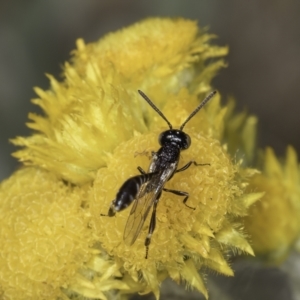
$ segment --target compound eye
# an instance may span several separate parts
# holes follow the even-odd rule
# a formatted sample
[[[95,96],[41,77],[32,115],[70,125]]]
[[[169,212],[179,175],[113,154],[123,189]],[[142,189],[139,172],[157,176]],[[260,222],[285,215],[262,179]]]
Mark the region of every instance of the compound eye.
[[[158,141],[161,146],[164,144],[165,136],[165,132],[161,132],[163,133],[160,133],[158,140]]]
[[[191,143],[191,139],[189,135],[187,133],[186,135],[186,140],[185,144],[184,149],[188,149],[190,147]]]

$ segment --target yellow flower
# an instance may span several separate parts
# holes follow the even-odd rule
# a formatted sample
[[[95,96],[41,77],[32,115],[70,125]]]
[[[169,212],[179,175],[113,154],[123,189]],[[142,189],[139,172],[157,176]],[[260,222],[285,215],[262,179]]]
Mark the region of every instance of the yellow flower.
[[[32,101],[44,110],[46,117],[30,114],[29,118],[33,121],[27,126],[39,132],[27,138],[18,138],[13,141],[15,145],[27,147],[13,154],[27,165],[31,164],[40,166],[73,183],[79,184],[91,181],[100,167],[105,167],[108,156],[116,146],[132,137],[136,131],[143,133],[162,124],[161,120],[156,124],[158,118],[140,98],[137,93],[137,89],[145,90],[161,109],[165,102],[185,88],[196,97],[204,95],[211,90],[210,81],[220,67],[224,65],[223,60],[217,60],[206,67],[206,60],[227,54],[227,48],[208,45],[209,41],[213,36],[201,32],[193,21],[178,19],[149,19],[113,34],[108,35],[98,42],[86,46],[82,39],[77,41],[77,50],[73,52],[72,64],[65,63],[64,80],[61,84],[49,75],[51,89],[47,91],[36,88],[36,92],[40,98]],[[187,116],[184,110],[180,115]]]
[[[247,190],[253,192],[261,192],[265,194],[258,202],[249,209],[248,215],[244,218],[245,230],[249,234],[254,253],[262,258],[268,263],[278,263],[285,259],[292,247],[297,248],[297,243],[300,233],[300,200],[299,169],[296,151],[291,147],[287,148],[286,163],[282,163],[276,157],[272,149],[268,147],[263,155],[256,149],[256,130],[257,118],[254,116],[249,116],[244,112],[236,114],[233,113],[235,104],[233,99],[229,99],[225,120],[224,140],[228,143],[228,151],[238,159],[243,158],[243,166],[258,164],[263,173],[257,173],[250,179],[250,183]]]
[[[61,288],[70,282],[70,278],[74,276],[83,263],[89,259],[91,250],[89,248],[92,238],[87,225],[89,220],[85,210],[81,207],[86,198],[86,189],[74,187],[65,184],[54,175],[38,168],[25,168],[18,171],[7,180],[1,184],[0,191],[1,207],[0,211],[1,225],[1,248],[0,252],[1,292],[3,299],[55,299],[62,295]]]
[[[249,190],[262,191],[266,192],[261,200],[250,208],[249,216],[245,218],[245,226],[247,231],[251,236],[253,246],[255,253],[262,256],[269,262],[280,262],[286,257],[289,251],[299,237],[300,231],[300,184],[299,186],[300,178],[299,169],[296,152],[292,147],[287,147],[286,161],[283,165],[279,162],[271,148],[267,148],[264,154],[263,160],[263,170],[262,174],[256,174],[250,181]]]
[[[107,213],[110,204],[123,182],[130,177],[138,174],[137,165],[147,170],[150,152],[158,150],[158,135],[167,128],[165,121],[137,94],[137,89],[144,90],[177,129],[211,89],[210,82],[224,62],[219,57],[227,54],[227,48],[209,45],[213,36],[201,31],[193,21],[181,19],[162,19],[156,18],[146,20],[115,33],[110,34],[97,42],[87,45],[79,39],[71,61],[65,64],[63,81],[59,82],[49,75],[51,89],[46,91],[36,88],[39,98],[33,101],[44,110],[45,116],[29,115],[31,122],[27,125],[36,131],[32,136],[15,138],[13,144],[24,147],[13,154],[27,165],[0,186],[1,200],[1,240],[5,240],[5,246],[1,247],[0,284],[2,294],[8,299],[81,299],[91,298],[105,299],[137,292],[143,293],[152,292],[159,298],[159,285],[165,278],[170,277],[177,281],[183,280],[209,297],[202,276],[206,267],[226,275],[233,274],[228,262],[231,249],[254,254],[238,219],[247,214],[248,207],[261,197],[263,193],[245,193],[248,181],[258,171],[243,168],[240,160],[235,163],[222,143],[226,129],[226,108],[220,107],[220,96],[217,96],[188,123],[184,130],[192,137],[192,146],[182,153],[179,167],[192,160],[210,165],[202,166],[192,166],[184,172],[178,173],[165,186],[190,193],[188,204],[196,210],[184,206],[181,197],[168,193],[163,193],[157,209],[157,225],[149,250],[149,256],[146,260],[144,242],[149,222],[148,218],[139,237],[132,247],[124,245],[123,232],[130,208],[110,218],[99,215]]]

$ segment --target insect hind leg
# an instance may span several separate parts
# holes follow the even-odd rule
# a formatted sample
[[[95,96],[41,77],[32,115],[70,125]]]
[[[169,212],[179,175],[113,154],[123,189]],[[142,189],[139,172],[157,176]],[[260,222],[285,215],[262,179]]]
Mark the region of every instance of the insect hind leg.
[[[153,209],[150,222],[148,233],[146,238],[145,241],[144,246],[145,244],[146,250],[145,259],[147,259],[148,258],[149,246],[151,242],[151,238],[156,226],[156,209],[158,202],[159,201],[156,201],[153,206]]]
[[[187,192],[175,190],[163,188],[163,191],[172,193],[179,196],[184,196],[185,198],[183,199],[183,203],[189,208],[194,210],[197,208],[193,207],[192,207],[187,204],[186,203],[189,197],[189,193]]]

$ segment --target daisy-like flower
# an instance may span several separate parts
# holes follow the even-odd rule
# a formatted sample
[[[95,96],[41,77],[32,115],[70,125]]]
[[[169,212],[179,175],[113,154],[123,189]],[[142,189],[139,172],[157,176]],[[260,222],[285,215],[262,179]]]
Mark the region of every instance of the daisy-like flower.
[[[191,209],[183,204],[181,197],[168,193],[162,193],[157,210],[157,222],[146,260],[144,242],[150,219],[147,219],[136,242],[130,247],[123,242],[123,232],[130,209],[124,210],[112,218],[104,217],[119,188],[126,179],[138,174],[137,165],[147,171],[150,152],[158,150],[158,135],[166,129],[166,123],[137,93],[138,89],[144,91],[163,112],[175,128],[179,127],[210,90],[210,81],[224,64],[222,58],[227,52],[227,48],[210,45],[213,36],[198,28],[195,22],[182,19],[153,19],[146,20],[107,36],[95,43],[86,44],[80,38],[70,63],[65,63],[63,80],[59,82],[49,75],[51,88],[46,91],[36,88],[39,99],[32,100],[44,110],[43,117],[30,113],[28,126],[35,131],[31,137],[17,137],[12,143],[23,148],[13,154],[25,165],[0,186],[1,210],[0,287],[4,299],[108,299],[137,292],[144,293],[153,292],[159,299],[159,285],[165,278],[170,277],[178,282],[182,280],[208,297],[203,277],[205,269],[209,268],[225,275],[234,275],[227,260],[232,250],[254,254],[239,219],[247,215],[248,207],[264,194],[246,190],[249,180],[257,171],[243,167],[242,162],[232,158],[223,142],[230,132],[234,134],[242,127],[253,131],[253,124],[249,123],[228,127],[227,107],[220,107],[220,96],[217,96],[186,125],[185,132],[191,136],[192,146],[181,154],[179,167],[193,160],[208,166],[193,166],[177,174],[166,184],[167,188],[189,192],[188,205],[196,209]],[[251,149],[251,142],[244,142],[245,149]]]

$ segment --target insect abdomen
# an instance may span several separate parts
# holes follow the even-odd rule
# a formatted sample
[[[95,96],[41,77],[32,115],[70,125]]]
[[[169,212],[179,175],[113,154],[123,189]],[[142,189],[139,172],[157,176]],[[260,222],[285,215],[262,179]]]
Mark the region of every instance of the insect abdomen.
[[[144,174],[135,176],[130,178],[126,181],[124,183],[119,190],[116,196],[116,199],[113,201],[108,214],[109,216],[113,216],[115,213],[120,211],[126,208],[131,204],[133,200],[135,200],[140,189],[142,185],[151,179],[156,173],[150,173],[148,174]]]

